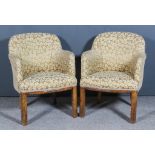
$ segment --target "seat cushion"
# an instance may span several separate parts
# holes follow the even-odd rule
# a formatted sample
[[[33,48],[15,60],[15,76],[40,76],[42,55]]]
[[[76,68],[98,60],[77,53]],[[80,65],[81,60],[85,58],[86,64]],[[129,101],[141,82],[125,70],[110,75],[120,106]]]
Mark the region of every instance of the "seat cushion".
[[[65,74],[58,72],[41,72],[34,74],[26,78],[19,84],[19,88],[21,92],[26,92],[43,91],[48,91],[57,90],[69,87],[72,87],[77,85],[77,81],[75,77],[73,76],[67,75],[69,74]]]
[[[80,84],[81,87],[85,87],[92,88],[102,89],[123,90],[123,89],[128,90],[137,90],[138,88],[138,83],[135,81],[134,80],[131,74],[122,72],[112,71],[104,71],[102,72],[98,72],[88,76],[88,77],[81,79]]]

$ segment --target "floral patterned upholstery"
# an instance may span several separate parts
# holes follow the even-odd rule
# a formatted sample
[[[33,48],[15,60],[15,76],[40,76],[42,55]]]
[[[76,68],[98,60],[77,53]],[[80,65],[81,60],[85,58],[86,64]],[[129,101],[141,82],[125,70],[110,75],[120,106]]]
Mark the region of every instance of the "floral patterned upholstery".
[[[77,81],[75,77],[75,57],[73,53],[66,51],[62,49],[60,41],[56,35],[45,33],[28,33],[24,34],[14,35],[10,40],[9,45],[9,58],[12,66],[14,86],[18,92],[23,92],[46,91],[50,91],[68,87],[73,87],[77,85]]]
[[[145,59],[145,43],[144,39],[140,36],[139,35],[127,32],[106,32],[108,33],[103,33],[98,35],[95,39],[93,43],[91,51],[87,51],[82,54],[81,63],[81,77],[80,86],[83,87],[103,89],[117,90],[139,90],[141,87],[143,79],[143,74]]]
[[[41,73],[37,73],[30,76],[25,79],[20,83],[19,88],[22,92],[29,91],[27,92],[36,91],[43,91],[41,90],[48,91],[50,89],[55,90],[63,88],[71,87],[75,85],[76,83],[76,78],[67,74],[62,73],[58,72],[39,72]]]

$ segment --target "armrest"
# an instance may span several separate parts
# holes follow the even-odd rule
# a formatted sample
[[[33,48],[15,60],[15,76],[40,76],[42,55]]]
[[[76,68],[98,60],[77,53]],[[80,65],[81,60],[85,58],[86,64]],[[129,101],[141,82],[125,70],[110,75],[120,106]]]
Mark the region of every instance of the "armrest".
[[[87,77],[89,75],[93,74],[93,73],[97,72],[97,66],[96,66],[98,61],[98,57],[93,50],[88,50],[90,51],[86,51],[82,54],[81,59],[81,78]]]
[[[145,52],[144,54],[141,54],[135,57],[135,59],[134,59],[132,64],[131,67],[131,71],[133,75],[134,80],[138,82],[139,84],[140,85],[141,85],[143,80],[144,68],[146,56]]]
[[[11,64],[13,75],[13,81],[15,89],[18,91],[18,83],[23,80],[23,76],[22,69],[21,60],[17,57],[13,55],[9,54],[9,57],[8,55]]]
[[[60,51],[61,55],[60,53],[60,59],[59,63],[60,69],[61,70],[65,73],[69,74],[70,75],[75,76],[75,56],[72,52],[64,50],[63,49],[61,53]]]

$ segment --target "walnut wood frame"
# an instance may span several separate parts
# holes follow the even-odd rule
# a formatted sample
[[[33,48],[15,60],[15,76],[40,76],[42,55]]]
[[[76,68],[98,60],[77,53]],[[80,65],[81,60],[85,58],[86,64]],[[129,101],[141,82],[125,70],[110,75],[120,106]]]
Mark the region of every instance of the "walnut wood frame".
[[[46,94],[65,91],[71,90],[72,92],[72,117],[75,118],[77,117],[77,88],[76,86],[74,87],[65,88],[53,91],[47,92],[42,91],[34,92],[28,92],[20,93],[20,100],[21,116],[21,122],[23,126],[27,125],[28,124],[27,113],[27,99],[28,95],[35,94]]]
[[[131,123],[135,123],[136,121],[136,116],[137,106],[137,102],[138,92],[134,90],[133,91],[127,90],[108,90],[98,89],[88,88],[80,87],[80,117],[84,117],[85,115],[85,106],[86,102],[85,104],[86,96],[86,90],[96,91],[100,92],[98,94],[98,101],[102,100],[101,99],[101,92],[119,93],[130,93],[131,107],[130,117],[130,121]]]

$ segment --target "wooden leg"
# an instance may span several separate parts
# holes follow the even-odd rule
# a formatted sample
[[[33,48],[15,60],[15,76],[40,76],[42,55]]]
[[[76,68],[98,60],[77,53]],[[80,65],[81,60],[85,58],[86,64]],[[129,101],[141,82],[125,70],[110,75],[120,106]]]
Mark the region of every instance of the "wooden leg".
[[[21,109],[21,121],[22,125],[25,125],[23,126],[27,125],[27,94],[26,93],[22,93],[20,94],[21,102],[21,107],[20,105]]]
[[[97,97],[97,103],[100,103],[102,98],[102,92],[98,92]]]
[[[72,115],[75,119],[77,116],[77,87],[73,87],[72,92]]]
[[[84,117],[85,115],[85,88],[82,88],[81,86],[80,91],[80,117]]]
[[[131,123],[135,123],[136,122],[136,118],[137,104],[137,98],[138,94],[137,91],[133,91],[130,93],[131,105],[131,112],[130,116],[131,114],[130,119]]]
[[[22,98],[20,93],[19,98],[20,100],[19,105],[19,109],[21,109],[21,106]]]

